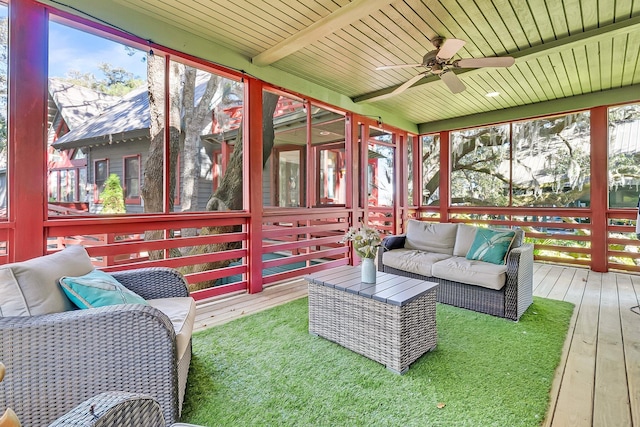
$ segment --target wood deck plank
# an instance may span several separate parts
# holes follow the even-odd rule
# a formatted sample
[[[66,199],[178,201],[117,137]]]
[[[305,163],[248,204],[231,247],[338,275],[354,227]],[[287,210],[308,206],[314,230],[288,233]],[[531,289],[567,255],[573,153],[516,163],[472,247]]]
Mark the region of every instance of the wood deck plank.
[[[581,426],[591,426],[593,403],[593,392],[595,373],[595,361],[597,337],[597,323],[598,319],[602,278],[600,273],[590,272],[587,279],[585,290],[578,313],[575,326],[571,339],[570,349],[561,383],[556,407],[551,425],[560,427]]]
[[[244,294],[220,300],[208,305],[206,310],[201,310],[197,308],[197,313],[194,325],[194,331],[198,331],[206,328],[223,324],[235,319],[241,317],[271,308],[299,298],[307,296],[308,288],[306,282],[302,281],[289,283],[286,287],[282,287],[273,289],[267,288],[267,290],[257,294]]]
[[[563,268],[562,273],[556,282],[553,287],[547,294],[547,298],[558,300],[564,300],[565,296],[574,280],[576,280],[576,275],[578,280],[584,281],[582,279],[586,280],[587,274],[587,270],[580,270],[573,268]]]
[[[622,343],[622,332],[620,320],[620,309],[616,279],[616,275],[610,274],[603,275],[602,288],[607,292],[601,292],[597,340],[597,344],[593,417],[593,426],[598,427],[631,425],[631,420],[625,363],[620,363],[624,358],[624,351]]]
[[[631,421],[631,425],[636,426],[640,424],[640,315],[630,309],[639,305],[640,300],[639,293],[635,290],[640,290],[640,277],[617,274],[620,305],[621,328],[623,338],[624,358],[627,374],[627,380],[628,394],[630,399]]]
[[[535,292],[540,284],[544,279],[548,273],[552,270],[553,266],[548,264],[542,264],[537,270],[534,274],[533,281],[533,288],[534,292]]]
[[[549,408],[542,427],[548,427],[552,425],[553,415],[556,409],[560,388],[565,371],[571,345],[571,337],[573,336],[580,305],[584,291],[588,274],[588,270],[577,270],[570,275],[572,279],[567,288],[562,291],[563,299],[574,304],[574,309],[567,333],[567,338],[564,343],[562,351],[561,360],[555,372],[554,379],[550,393],[550,397]]]
[[[557,283],[563,276],[562,276],[565,271],[565,268],[557,266],[554,266],[541,281],[535,289],[536,295],[547,298],[549,293],[555,287]]]

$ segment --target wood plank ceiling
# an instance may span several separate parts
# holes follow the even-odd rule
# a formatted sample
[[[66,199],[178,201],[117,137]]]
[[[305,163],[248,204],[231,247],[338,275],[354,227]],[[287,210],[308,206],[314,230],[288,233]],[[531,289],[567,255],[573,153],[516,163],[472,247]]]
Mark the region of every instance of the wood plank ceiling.
[[[346,0],[118,0],[123,6],[133,8],[151,17],[173,24],[230,48],[250,58],[261,60],[279,48],[289,49],[278,60],[266,60],[272,66],[348,96],[357,102],[370,102],[386,110],[393,111],[418,124],[640,84],[640,0],[404,0],[400,1]],[[378,65],[420,63],[424,54],[434,48],[430,40],[437,36],[461,39],[467,42],[453,59],[508,55],[516,58],[516,64],[509,68],[458,69],[456,73],[466,87],[466,91],[453,95],[438,77],[429,74],[400,95],[388,96],[391,91],[420,72],[425,68],[375,70]],[[498,97],[486,97],[487,92],[500,92]]]

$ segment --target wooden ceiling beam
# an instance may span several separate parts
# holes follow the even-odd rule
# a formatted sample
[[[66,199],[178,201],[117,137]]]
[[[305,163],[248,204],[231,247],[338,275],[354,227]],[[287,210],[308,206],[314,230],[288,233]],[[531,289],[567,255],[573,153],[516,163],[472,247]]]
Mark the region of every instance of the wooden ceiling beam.
[[[516,64],[526,62],[540,57],[575,48],[575,47],[611,38],[620,34],[624,34],[640,30],[640,15],[632,18],[621,21],[602,27],[565,37],[519,51],[511,54],[516,60]],[[392,92],[401,85],[396,85],[389,87],[355,97],[353,99],[354,103],[375,102],[393,96]],[[438,82],[440,78],[433,75],[429,75],[415,83],[412,87],[415,87],[431,83]],[[471,76],[482,72],[482,68],[476,69],[462,69],[456,70],[456,75],[462,75]]]
[[[338,9],[299,32],[283,40],[274,46],[257,55],[252,58],[252,63],[259,66],[264,66],[269,65],[297,51],[318,40],[331,34],[337,30],[346,26],[364,17],[368,16],[374,11],[378,10],[390,4],[395,0],[353,0],[352,2]]]

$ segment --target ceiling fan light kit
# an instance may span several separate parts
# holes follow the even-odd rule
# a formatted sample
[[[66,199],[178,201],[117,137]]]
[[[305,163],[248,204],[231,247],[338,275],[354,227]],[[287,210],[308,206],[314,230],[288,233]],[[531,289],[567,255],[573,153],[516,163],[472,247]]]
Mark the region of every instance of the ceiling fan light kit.
[[[465,45],[465,41],[457,39],[445,39],[441,37],[435,37],[431,41],[435,48],[424,55],[422,63],[416,64],[386,65],[375,68],[381,70],[415,67],[423,67],[427,70],[422,72],[396,88],[391,94],[396,95],[403,92],[414,84],[428,73],[439,76],[452,93],[456,94],[466,90],[464,85],[452,69],[461,68],[509,67],[515,63],[515,59],[509,56],[501,57],[467,58],[459,59],[452,61],[452,57]]]

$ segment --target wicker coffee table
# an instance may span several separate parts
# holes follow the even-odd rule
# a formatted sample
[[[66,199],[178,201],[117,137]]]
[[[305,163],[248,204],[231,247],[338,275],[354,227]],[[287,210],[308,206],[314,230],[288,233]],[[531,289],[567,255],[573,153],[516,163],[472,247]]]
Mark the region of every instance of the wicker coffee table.
[[[377,272],[377,284],[367,284],[360,281],[361,273],[359,267],[345,266],[316,273],[305,277],[309,285],[309,329],[310,333],[320,336],[385,365],[390,370],[397,373],[405,373],[411,364],[425,353],[435,348],[437,339],[436,322],[436,293],[437,283],[385,273]]]

